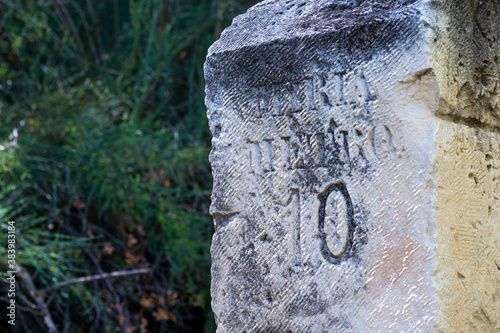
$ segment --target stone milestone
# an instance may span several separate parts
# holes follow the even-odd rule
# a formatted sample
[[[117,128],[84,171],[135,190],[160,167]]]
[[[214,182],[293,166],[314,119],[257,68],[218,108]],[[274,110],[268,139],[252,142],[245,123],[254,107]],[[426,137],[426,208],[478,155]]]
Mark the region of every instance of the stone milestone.
[[[219,332],[500,332],[500,0],[329,0],[303,1],[267,0],[235,19],[210,49],[205,66],[207,103],[213,148],[210,157],[214,179],[211,211],[215,225],[212,247],[212,305]]]

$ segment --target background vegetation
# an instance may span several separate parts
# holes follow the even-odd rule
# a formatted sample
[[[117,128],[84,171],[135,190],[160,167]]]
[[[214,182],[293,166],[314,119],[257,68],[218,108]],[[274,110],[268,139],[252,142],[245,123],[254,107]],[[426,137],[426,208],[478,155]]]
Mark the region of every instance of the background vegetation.
[[[17,232],[17,262],[23,273],[17,279],[17,316],[15,332],[49,332],[51,320],[60,332],[211,332],[215,330],[209,295],[210,273],[209,245],[213,228],[208,211],[211,180],[208,158],[210,141],[204,103],[203,63],[208,49],[231,19],[257,1],[217,0],[0,0],[0,224],[0,268],[4,275],[0,284],[0,306],[5,310],[7,221],[15,220]],[[89,283],[77,283],[62,287],[58,284],[72,279],[141,268],[152,269],[150,273],[118,278],[94,279]],[[8,327],[6,316],[2,315],[0,327]],[[48,311],[42,311],[36,297],[46,305]]]

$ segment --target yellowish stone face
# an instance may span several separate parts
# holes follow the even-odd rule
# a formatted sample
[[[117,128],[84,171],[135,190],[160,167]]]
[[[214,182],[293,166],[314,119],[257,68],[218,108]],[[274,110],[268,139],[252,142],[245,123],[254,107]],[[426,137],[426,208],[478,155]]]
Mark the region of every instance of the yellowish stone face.
[[[438,308],[438,328],[440,332],[500,332],[500,221],[499,209],[500,189],[499,185],[500,175],[500,134],[446,122],[442,122],[435,141],[437,153],[432,174],[436,187],[434,209],[437,233],[436,240],[436,271],[434,279],[437,290]]]

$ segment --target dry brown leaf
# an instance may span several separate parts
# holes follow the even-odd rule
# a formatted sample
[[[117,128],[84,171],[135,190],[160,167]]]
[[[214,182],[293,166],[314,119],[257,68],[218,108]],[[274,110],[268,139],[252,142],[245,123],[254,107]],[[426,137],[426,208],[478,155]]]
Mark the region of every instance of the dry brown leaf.
[[[141,333],[146,333],[147,331],[148,320],[146,318],[142,317],[140,320],[141,324],[140,329]]]
[[[102,251],[104,254],[108,255],[112,255],[114,253],[115,249],[111,244],[112,243],[106,242],[108,243],[105,243],[103,248]]]
[[[127,327],[124,331],[124,333],[132,333],[137,331],[137,327],[133,326],[131,326]]]
[[[133,248],[138,242],[138,240],[131,234],[128,235],[127,246],[129,248]]]
[[[150,263],[146,262],[142,262],[144,263],[141,263],[137,266],[140,268],[150,268]],[[142,256],[141,259],[143,258]]]
[[[79,195],[74,195],[73,202],[72,206],[77,209],[81,209],[80,210],[84,209],[86,205],[85,202],[81,201],[78,196]]]
[[[125,257],[127,265],[128,264],[132,264],[130,263],[136,264],[140,261],[140,257],[135,255],[134,254],[130,252],[126,252]]]
[[[156,320],[160,321],[163,320],[167,320],[175,322],[177,322],[176,316],[173,314],[168,312],[163,309],[159,308],[158,311],[153,313],[153,316],[154,314]]]
[[[155,303],[153,298],[151,297],[143,297],[145,298],[141,298],[140,303],[144,308],[150,309],[154,307]]]
[[[154,314],[156,320],[160,321],[163,320],[168,320],[169,316],[169,313],[166,311],[162,309],[158,309],[158,311],[153,313],[153,316]]]
[[[146,232],[145,234],[144,226],[139,224],[139,225],[136,226],[136,229],[139,234],[139,235],[144,236],[145,236]]]
[[[172,291],[168,291],[167,294],[168,303],[171,307],[175,306],[178,300],[178,295],[177,293]]]

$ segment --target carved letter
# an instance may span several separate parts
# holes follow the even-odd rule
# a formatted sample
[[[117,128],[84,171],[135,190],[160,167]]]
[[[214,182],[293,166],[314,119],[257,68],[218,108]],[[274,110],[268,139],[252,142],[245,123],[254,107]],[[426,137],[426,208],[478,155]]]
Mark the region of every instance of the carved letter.
[[[387,157],[391,153],[394,148],[392,140],[392,135],[388,127],[383,125],[378,125],[373,130],[373,148],[376,155],[378,159],[382,159]]]
[[[249,155],[249,159],[250,173],[256,174],[258,175],[262,175],[262,154],[258,143],[254,142],[250,142],[248,143],[249,149],[248,148]]]
[[[366,103],[375,99],[374,97],[370,91],[368,84],[364,75],[361,71],[356,77],[355,79],[355,83],[354,100],[351,102],[357,105],[363,105]]]
[[[274,171],[273,160],[273,140],[264,140],[262,143],[262,161],[263,171],[265,172],[269,172]]]
[[[343,74],[337,73],[331,73],[327,74],[315,73],[314,78],[315,92],[316,90],[315,99],[316,104],[320,110],[321,109],[327,107],[336,106],[344,104],[344,78]]]
[[[302,145],[302,141],[300,136],[292,136],[290,139],[290,148],[291,154],[290,159],[291,165],[291,169],[300,169],[304,167],[304,156],[303,158],[304,153]]]

